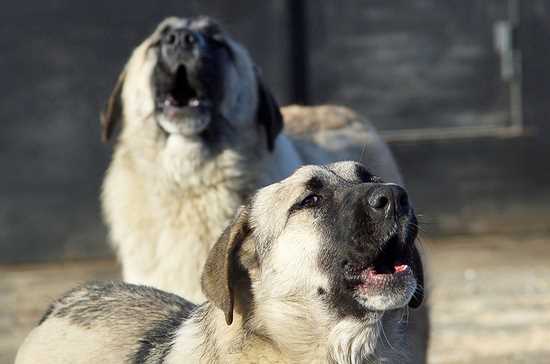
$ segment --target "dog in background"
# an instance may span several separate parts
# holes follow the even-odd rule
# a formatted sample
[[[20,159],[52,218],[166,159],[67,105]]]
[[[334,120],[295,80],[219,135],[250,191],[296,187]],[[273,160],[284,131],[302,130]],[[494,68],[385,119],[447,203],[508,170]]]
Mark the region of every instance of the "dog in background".
[[[104,183],[102,203],[111,238],[122,264],[124,279],[131,283],[145,284],[183,295],[194,301],[202,299],[198,276],[211,246],[236,209],[256,188],[284,178],[303,163],[324,163],[339,159],[358,159],[366,143],[366,162],[374,166],[373,170],[389,181],[400,183],[400,176],[390,153],[373,129],[362,123],[348,110],[336,107],[305,108],[292,106],[286,110],[290,120],[288,126],[296,135],[282,135],[283,121],[276,101],[261,79],[246,50],[227,35],[208,17],[191,19],[167,18],[132,54],[119,79],[102,120],[104,140],[111,138],[116,123],[121,123],[122,127]]]
[[[402,319],[408,306],[417,308],[423,300],[423,268],[415,243],[417,222],[406,191],[395,183],[386,183],[356,162],[341,162],[330,165],[302,167],[285,180],[260,189],[246,206],[242,207],[210,251],[202,277],[202,286],[209,301],[197,307],[177,296],[151,288],[120,283],[95,283],[76,288],[52,304],[39,325],[30,334],[18,352],[15,364],[54,363],[229,363],[408,363]]]
[[[303,164],[322,164],[345,159],[356,160],[362,157],[373,172],[388,181],[401,184],[401,177],[391,153],[372,125],[348,109],[334,106],[305,107],[293,106],[282,109],[288,133],[283,133],[283,118],[276,100],[263,81],[247,51],[209,17],[192,18],[169,18],[160,23],[155,31],[135,49],[126,64],[112,93],[102,117],[103,139],[109,140],[120,125],[111,163],[104,181],[102,199],[104,216],[110,232],[110,237],[122,266],[124,280],[131,283],[148,285],[184,296],[193,302],[205,300],[200,285],[199,273],[207,258],[210,248],[235,211],[257,188],[282,179]],[[425,357],[428,338],[428,312],[423,306],[409,316],[409,325],[419,357]]]

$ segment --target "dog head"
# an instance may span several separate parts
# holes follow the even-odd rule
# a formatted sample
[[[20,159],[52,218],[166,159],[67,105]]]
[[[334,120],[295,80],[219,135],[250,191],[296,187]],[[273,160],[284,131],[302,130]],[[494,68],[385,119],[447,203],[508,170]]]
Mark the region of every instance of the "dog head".
[[[118,123],[122,123],[121,138],[130,143],[134,140],[140,140],[144,149],[154,145],[167,146],[177,144],[193,145],[211,152],[222,150],[227,145],[231,145],[231,138],[249,139],[256,143],[262,142],[271,150],[277,135],[282,129],[282,118],[276,101],[261,80],[257,70],[246,50],[226,34],[217,23],[207,17],[191,18],[168,18],[161,22],[153,33],[139,46],[134,50],[119,78],[101,118],[103,140],[111,138]],[[253,132],[260,133],[263,137],[247,136]],[[190,158],[183,150],[182,158]]]
[[[304,166],[286,179],[259,190],[248,205],[241,208],[235,220],[225,231],[213,248],[207,261],[202,278],[203,291],[210,300],[225,312],[227,324],[231,323],[234,308],[245,312],[253,308],[255,314],[268,319],[279,314],[275,322],[287,322],[290,317],[324,317],[328,320],[380,318],[383,312],[409,306],[415,308],[421,304],[423,297],[423,271],[420,257],[414,242],[417,234],[417,222],[406,191],[398,185],[387,183],[369,173],[363,165],[353,162],[341,162],[325,166]]]

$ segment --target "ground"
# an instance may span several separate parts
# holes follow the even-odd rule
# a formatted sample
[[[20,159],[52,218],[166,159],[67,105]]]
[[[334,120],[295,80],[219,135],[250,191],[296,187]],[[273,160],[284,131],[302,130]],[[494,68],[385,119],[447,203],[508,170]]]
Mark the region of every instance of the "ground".
[[[502,236],[487,236],[483,237],[460,237],[423,241],[425,251],[429,259],[432,318],[432,339],[430,351],[430,363],[458,364],[469,363],[495,364],[499,363],[525,363],[540,364],[550,362],[550,238],[541,236],[520,237]],[[17,347],[45,310],[49,302],[61,293],[80,282],[92,279],[117,279],[119,268],[112,260],[101,261],[69,262],[61,264],[43,264],[0,266],[0,364],[12,363]]]

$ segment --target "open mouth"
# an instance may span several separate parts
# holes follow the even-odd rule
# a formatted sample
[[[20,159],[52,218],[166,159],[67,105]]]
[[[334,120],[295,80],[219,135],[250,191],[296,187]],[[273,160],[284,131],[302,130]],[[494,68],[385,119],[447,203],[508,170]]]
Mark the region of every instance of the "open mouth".
[[[184,112],[203,111],[211,105],[210,101],[205,97],[200,95],[197,89],[190,84],[188,74],[185,66],[180,65],[173,76],[164,76],[168,78],[162,85],[158,87],[157,103],[157,107],[163,111],[168,117],[174,117]]]
[[[394,234],[383,244],[383,248],[373,261],[366,265],[349,263],[344,266],[344,274],[352,289],[367,290],[370,288],[383,288],[383,286],[388,285],[412,275],[412,270],[410,266],[410,251],[406,247],[399,239],[398,235]]]
[[[201,83],[190,78],[188,71],[184,65],[179,65],[175,72],[170,72],[162,67],[157,67],[155,77],[156,99],[156,107],[159,114],[157,118],[158,123],[162,130],[170,135],[177,134],[188,136],[194,136],[199,135],[209,127],[211,121],[212,111],[212,102],[206,95]]]

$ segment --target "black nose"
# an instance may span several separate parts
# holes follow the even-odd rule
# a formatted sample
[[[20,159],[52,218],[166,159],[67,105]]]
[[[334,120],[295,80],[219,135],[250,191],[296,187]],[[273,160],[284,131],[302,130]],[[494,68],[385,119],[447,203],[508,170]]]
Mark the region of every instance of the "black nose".
[[[374,212],[378,214],[382,214],[385,216],[389,216],[395,212],[400,213],[407,213],[409,209],[409,203],[406,191],[401,186],[390,184],[385,184],[372,189],[368,193],[366,201],[369,208]]]
[[[165,44],[170,47],[177,48],[191,49],[198,44],[200,39],[198,33],[188,29],[181,28],[179,29],[173,29],[165,34],[163,40]]]

